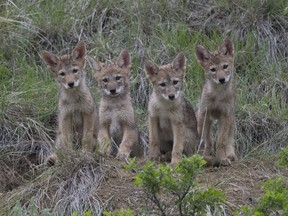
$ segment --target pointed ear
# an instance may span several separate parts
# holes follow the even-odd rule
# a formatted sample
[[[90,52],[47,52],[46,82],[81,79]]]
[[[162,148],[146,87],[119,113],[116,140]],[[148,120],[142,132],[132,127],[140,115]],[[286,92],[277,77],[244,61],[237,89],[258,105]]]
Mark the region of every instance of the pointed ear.
[[[234,47],[232,41],[228,38],[226,38],[223,42],[220,49],[220,52],[225,55],[233,56],[234,52]]]
[[[83,41],[79,41],[78,43],[72,52],[72,57],[75,61],[76,60],[84,59],[86,55],[86,47],[84,42]]]
[[[175,58],[176,59],[174,59],[172,64],[174,69],[177,71],[179,70],[184,71],[186,68],[186,59],[183,53],[179,53]]]
[[[49,69],[53,70],[53,67],[54,69],[57,65],[59,60],[58,56],[51,53],[47,51],[42,51],[41,55],[42,57],[42,58],[47,65]]]
[[[124,67],[130,67],[131,63],[130,55],[128,51],[128,49],[127,51],[126,49],[122,51],[118,58],[118,59],[117,63],[119,67],[123,68]]]
[[[158,74],[159,70],[159,67],[155,64],[152,62],[148,60],[145,60],[144,64],[147,77],[150,77]]]
[[[196,48],[196,57],[198,61],[201,65],[206,61],[209,60],[210,56],[209,52],[202,46],[201,45],[197,45]]]
[[[101,68],[101,63],[98,61],[89,56],[86,57],[88,58],[86,58],[89,64],[93,71],[93,74],[97,74],[95,73],[100,72],[102,67]]]

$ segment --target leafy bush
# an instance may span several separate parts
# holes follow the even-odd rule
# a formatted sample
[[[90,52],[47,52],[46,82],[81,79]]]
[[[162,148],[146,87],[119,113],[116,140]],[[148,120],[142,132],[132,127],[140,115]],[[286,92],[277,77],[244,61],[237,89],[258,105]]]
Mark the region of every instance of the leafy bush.
[[[258,216],[273,215],[288,215],[288,187],[287,182],[285,182],[283,178],[279,177],[275,179],[272,179],[264,183],[263,184],[264,189],[265,191],[264,195],[261,196],[258,203],[255,207],[251,208],[252,207],[245,206],[242,208],[242,212],[237,215],[246,216]]]
[[[288,147],[284,148],[284,149],[280,151],[279,156],[279,158],[277,162],[279,166],[286,167],[288,167]]]
[[[245,216],[254,216],[277,215],[288,215],[288,182],[284,180],[281,176],[275,179],[271,179],[261,185],[265,188],[264,189],[265,193],[261,196],[256,206],[254,207],[250,207],[246,206],[242,207],[241,212],[236,215]],[[279,153],[279,158],[277,162],[280,166],[288,167],[288,146]]]
[[[135,184],[144,188],[148,198],[155,204],[162,216],[171,214],[184,215],[205,215],[208,205],[216,208],[223,204],[225,200],[223,192],[217,191],[214,187],[206,188],[202,188],[197,184],[196,179],[197,174],[202,170],[203,166],[206,162],[198,154],[190,158],[184,158],[177,164],[175,168],[161,164],[157,166],[152,162],[148,161],[140,172],[136,176]],[[171,197],[171,199],[167,199],[167,197]],[[170,204],[168,200],[172,201]]]

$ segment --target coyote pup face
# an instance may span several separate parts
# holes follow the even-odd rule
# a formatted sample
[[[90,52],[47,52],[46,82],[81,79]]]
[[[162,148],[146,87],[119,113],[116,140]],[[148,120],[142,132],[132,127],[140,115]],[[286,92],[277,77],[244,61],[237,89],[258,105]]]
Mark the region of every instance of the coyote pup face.
[[[130,56],[127,50],[123,50],[118,59],[117,63],[108,65],[92,59],[89,56],[88,59],[90,64],[93,69],[94,76],[98,82],[98,86],[103,96],[114,97],[127,94],[128,88],[128,84],[130,72]]]
[[[85,67],[85,60],[86,50],[84,42],[79,42],[73,51],[71,55],[66,55],[60,56],[60,57],[51,53],[47,51],[42,51],[42,56],[49,69],[52,71],[56,80],[60,85],[66,89],[70,89],[77,88],[85,75],[84,69]]]
[[[205,72],[205,75],[207,79],[211,80],[217,84],[224,84],[229,82],[230,81],[233,74],[233,55],[234,51],[232,41],[226,38],[218,52],[210,52],[200,45],[199,44],[196,48],[196,56],[198,60],[198,61],[202,66]]]
[[[155,64],[150,61],[146,61],[145,64],[145,68],[147,76],[151,82],[153,86],[154,91],[156,95],[164,99],[165,100],[170,101],[177,100],[182,93],[183,84],[183,80],[185,68],[185,58],[184,56],[181,52],[174,60],[172,64],[170,64],[159,67]]]

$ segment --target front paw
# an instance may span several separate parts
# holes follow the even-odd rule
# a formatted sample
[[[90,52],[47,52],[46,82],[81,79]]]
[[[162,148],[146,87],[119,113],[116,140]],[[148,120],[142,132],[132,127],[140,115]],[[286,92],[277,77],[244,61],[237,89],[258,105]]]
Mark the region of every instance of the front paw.
[[[218,153],[216,159],[217,157],[218,162],[219,160],[219,165],[222,166],[229,166],[231,165],[231,161],[229,157],[225,148],[220,148],[217,153]]]
[[[99,149],[99,153],[102,155],[106,156],[110,156],[111,150],[111,146],[109,142],[102,142],[101,144],[100,142]]]
[[[171,164],[174,168],[178,162],[182,159],[182,155],[180,158],[180,156],[176,156],[178,157],[172,155]]]
[[[220,158],[219,163],[220,166],[230,166],[231,165],[231,161],[228,157],[226,158]]]
[[[234,161],[238,160],[238,158],[235,153],[231,153],[230,155],[229,153],[227,157],[232,161]]]
[[[82,141],[82,149],[88,152],[93,152],[94,148],[94,146],[93,141],[94,143],[93,137],[92,139],[90,138],[83,138]]]
[[[119,148],[119,150],[116,156],[116,159],[123,160],[127,159],[129,157],[130,153],[131,152],[122,152]]]

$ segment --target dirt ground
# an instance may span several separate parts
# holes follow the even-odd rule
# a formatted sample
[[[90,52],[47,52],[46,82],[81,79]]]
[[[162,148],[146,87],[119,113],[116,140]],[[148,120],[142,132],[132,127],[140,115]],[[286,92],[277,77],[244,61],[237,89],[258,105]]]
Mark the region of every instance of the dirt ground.
[[[233,212],[242,205],[255,205],[258,199],[264,191],[260,183],[267,181],[267,180],[281,175],[288,179],[288,169],[280,169],[268,160],[248,159],[244,159],[233,163],[233,165],[228,167],[210,168],[212,167],[205,168],[204,172],[199,175],[199,182],[201,186],[206,187],[213,185],[218,189],[224,191],[227,198],[225,209],[226,214],[233,215]],[[104,202],[107,208],[111,210],[123,208],[130,208],[137,211],[141,205],[147,205],[148,202],[144,192],[141,188],[134,186],[134,182],[133,177],[136,175],[131,172],[128,172],[123,169],[115,167],[110,167],[107,171],[105,180],[101,185],[97,192],[97,196]]]
[[[224,209],[225,215],[231,215],[243,205],[255,205],[258,198],[264,193],[261,183],[278,176],[282,176],[288,180],[288,169],[284,169],[277,167],[271,158],[263,158],[263,155],[261,159],[242,159],[235,162],[230,167],[206,167],[198,176],[197,180],[201,187],[206,188],[213,185],[216,189],[224,191],[227,199]],[[146,209],[150,209],[148,215],[159,215],[159,212],[155,213],[155,207],[149,199],[142,188],[134,185],[134,178],[137,172],[127,171],[123,168],[123,162],[115,159],[111,159],[94,165],[101,168],[101,180],[96,188],[95,192],[92,196],[103,209],[110,211],[123,208],[129,208],[133,210],[133,215],[141,215],[144,209],[147,216]],[[48,185],[59,184],[60,180],[64,181],[68,178],[73,178],[78,174],[75,170],[79,169],[81,162],[77,162],[75,167],[68,170],[63,169],[63,172],[70,172],[75,171],[75,173],[69,177],[68,173],[62,175],[58,174],[54,174],[53,181],[45,180],[47,178],[39,179],[40,182],[46,182],[47,186],[47,193],[55,194],[56,191]],[[9,189],[5,190],[0,190],[0,200],[7,200],[15,191],[19,192],[24,185],[30,186],[22,183],[23,184],[13,184],[13,188]],[[34,186],[34,189],[38,187],[37,191],[41,191],[43,186]],[[164,197],[165,201],[169,201],[170,197]],[[15,181],[20,177],[15,176]],[[29,187],[25,191],[30,191]],[[31,195],[36,192],[31,191]],[[12,177],[11,184],[14,182]],[[68,177],[62,178],[64,175]],[[149,213],[154,212],[155,214]],[[143,164],[142,162],[137,162]]]

